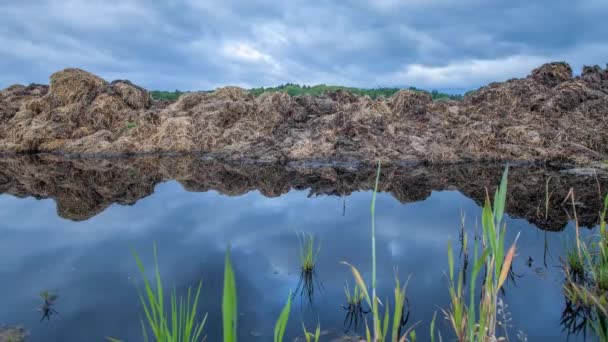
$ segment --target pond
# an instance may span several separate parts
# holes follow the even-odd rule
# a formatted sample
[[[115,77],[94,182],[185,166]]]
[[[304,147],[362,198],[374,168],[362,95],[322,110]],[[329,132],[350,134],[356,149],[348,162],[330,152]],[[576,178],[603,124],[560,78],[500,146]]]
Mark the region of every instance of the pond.
[[[296,291],[287,331],[289,342],[302,335],[302,322],[311,330],[320,324],[324,341],[333,341],[344,335],[364,335],[363,325],[346,316],[344,286],[347,281],[353,286],[352,274],[341,260],[357,266],[367,280],[371,273],[370,205],[375,174],[374,167],[361,165],[289,164],[284,165],[224,162],[198,156],[156,156],[74,159],[45,155],[1,158],[0,167],[0,325],[24,327],[30,334],[29,341],[100,341],[110,336],[127,341],[141,341],[141,310],[137,289],[143,285],[133,255],[136,251],[150,272],[154,268],[153,245],[158,247],[158,264],[167,288],[174,286],[180,294],[203,279],[199,312],[209,314],[205,330],[208,341],[221,341],[221,299],[226,248],[230,245],[238,292],[238,332],[240,341],[272,341],[274,325],[290,291]],[[486,164],[482,165],[403,165],[383,168],[376,209],[378,277],[379,297],[392,299],[395,269],[407,283],[408,327],[420,321],[415,331],[422,342],[429,339],[429,323],[437,311],[437,326],[446,341],[454,336],[441,310],[449,308],[447,244],[452,241],[459,266],[464,262],[458,254],[462,220],[470,238],[480,231],[481,208],[487,187],[492,194],[503,170],[503,165]],[[584,235],[592,234],[600,209],[599,192],[608,188],[606,178],[562,173],[558,169],[511,165],[506,209],[507,241],[509,245],[520,233],[512,277],[506,282],[504,296],[511,340],[523,332],[529,341],[582,340],[585,332],[572,332],[562,320],[566,302],[563,293],[564,274],[560,262],[575,236],[575,228],[568,205],[561,205],[570,188],[575,190],[578,216]],[[300,276],[298,231],[313,234],[320,247],[315,269],[314,293],[298,285]],[[52,303],[52,311],[40,312],[42,291],[58,296]],[[552,193],[545,207],[546,184]]]

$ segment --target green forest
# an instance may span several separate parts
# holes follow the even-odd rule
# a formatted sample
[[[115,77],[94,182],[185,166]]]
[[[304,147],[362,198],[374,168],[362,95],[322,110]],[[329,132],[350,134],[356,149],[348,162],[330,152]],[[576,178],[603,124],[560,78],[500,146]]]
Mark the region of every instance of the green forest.
[[[372,98],[385,97],[389,97],[393,95],[404,88],[389,88],[385,87],[371,88],[360,88],[340,86],[332,86],[323,84],[311,86],[288,83],[274,87],[266,87],[248,89],[254,96],[258,96],[266,92],[274,92],[281,91],[293,96],[306,95],[322,95],[328,91],[347,90],[354,94],[362,96],[366,95]],[[151,92],[152,99],[175,101],[183,94],[187,92],[177,90],[173,91],[160,91],[156,90]],[[422,92],[426,92],[430,94],[434,100],[446,100],[450,99],[455,100],[462,99],[463,96],[459,94],[450,94],[444,93],[434,90],[430,92],[413,87],[410,87],[406,89]]]

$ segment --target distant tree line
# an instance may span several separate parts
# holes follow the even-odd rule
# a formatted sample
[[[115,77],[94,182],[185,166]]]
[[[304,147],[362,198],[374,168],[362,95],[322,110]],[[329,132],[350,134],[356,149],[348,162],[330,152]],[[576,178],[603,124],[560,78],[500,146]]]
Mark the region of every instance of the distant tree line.
[[[388,88],[384,87],[372,88],[360,88],[340,86],[330,86],[323,84],[311,86],[288,83],[274,87],[266,87],[248,89],[254,96],[258,96],[266,92],[284,92],[292,96],[307,95],[315,95],[319,96],[331,91],[344,90],[350,91],[354,94],[362,96],[368,95],[372,98],[385,97],[390,97],[404,88]],[[450,94],[444,93],[434,90],[430,92],[413,87],[408,87],[409,90],[428,93],[435,100],[455,100],[462,99],[463,96],[459,94]],[[173,91],[151,91],[151,95],[153,99],[175,101],[185,92],[177,90]]]

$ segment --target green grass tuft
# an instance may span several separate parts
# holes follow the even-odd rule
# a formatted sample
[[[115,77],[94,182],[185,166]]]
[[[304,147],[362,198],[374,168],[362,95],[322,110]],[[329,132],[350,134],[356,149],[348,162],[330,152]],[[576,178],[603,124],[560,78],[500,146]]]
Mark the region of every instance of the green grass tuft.
[[[155,277],[152,282],[148,279],[142,262],[138,255],[134,253],[137,265],[144,282],[144,289],[143,293],[138,290],[141,304],[145,315],[145,320],[141,320],[143,340],[148,341],[148,332],[152,331],[153,340],[159,342],[193,342],[202,340],[202,333],[207,317],[206,313],[201,321],[197,317],[197,312],[198,302],[203,281],[199,281],[198,286],[194,292],[190,286],[188,289],[186,298],[177,296],[175,288],[171,291],[168,304],[166,300],[158,265],[156,244],[154,247]]]
[[[313,272],[315,268],[317,257],[320,251],[320,243],[315,247],[315,238],[313,234],[302,233],[298,235],[300,250],[300,266],[302,272]]]

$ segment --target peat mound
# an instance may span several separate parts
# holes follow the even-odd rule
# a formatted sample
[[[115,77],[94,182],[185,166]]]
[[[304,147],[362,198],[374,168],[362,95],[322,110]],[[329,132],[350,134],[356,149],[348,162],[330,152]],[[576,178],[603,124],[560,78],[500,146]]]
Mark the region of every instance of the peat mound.
[[[528,77],[490,84],[468,94],[460,101],[433,101],[427,93],[403,90],[388,98],[373,99],[343,91],[330,92],[321,96],[290,96],[284,93],[266,93],[256,97],[240,87],[224,87],[210,93],[187,93],[173,103],[152,100],[145,89],[123,80],[108,82],[83,70],[66,69],[51,75],[50,86],[36,85],[25,86],[15,85],[0,91],[0,153],[28,153],[45,152],[83,155],[92,154],[132,154],[152,152],[201,152],[232,159],[244,158],[269,161],[315,160],[330,161],[422,161],[432,163],[448,163],[470,161],[522,161],[568,163],[587,165],[608,160],[608,70],[597,66],[585,67],[580,76],[574,77],[569,64],[559,62],[546,64],[532,71]]]

